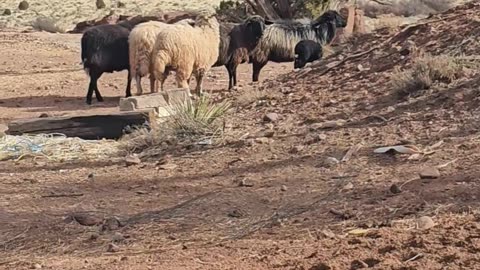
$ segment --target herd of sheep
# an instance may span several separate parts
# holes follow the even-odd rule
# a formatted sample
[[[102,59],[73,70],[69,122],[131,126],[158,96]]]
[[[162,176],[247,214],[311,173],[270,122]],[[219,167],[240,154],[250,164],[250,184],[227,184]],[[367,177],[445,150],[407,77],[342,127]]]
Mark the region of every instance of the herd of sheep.
[[[259,16],[251,16],[241,23],[219,23],[214,16],[199,15],[194,19],[185,19],[172,24],[155,21],[124,21],[114,25],[101,25],[92,27],[85,31],[81,40],[81,57],[84,68],[90,78],[86,102],[91,105],[93,92],[99,102],[103,101],[97,85],[98,80],[104,72],[128,70],[126,97],[131,96],[131,79],[135,78],[138,94],[142,94],[141,78],[149,75],[151,92],[158,92],[159,82],[162,92],[165,80],[171,72],[175,72],[177,86],[188,89],[191,76],[195,75],[196,83],[195,93],[201,96],[203,79],[208,71],[214,66],[225,66],[229,75],[229,90],[237,84],[236,69],[241,63],[251,63],[253,67],[252,81],[258,81],[261,69],[270,61],[277,62],[294,62],[294,68],[304,67],[306,63],[320,59],[322,55],[322,45],[332,41],[338,28],[346,27],[346,20],[336,11],[331,10],[324,13],[316,19],[288,20],[269,21]]]

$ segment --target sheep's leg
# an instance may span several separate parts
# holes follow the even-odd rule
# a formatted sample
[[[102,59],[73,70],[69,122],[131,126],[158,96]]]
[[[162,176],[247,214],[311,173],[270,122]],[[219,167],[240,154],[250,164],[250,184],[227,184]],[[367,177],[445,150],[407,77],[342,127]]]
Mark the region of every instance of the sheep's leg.
[[[228,89],[229,90],[231,90],[233,87],[233,75],[232,66],[230,64],[226,64],[228,65],[225,65],[228,73],[229,78]]]
[[[143,94],[143,90],[141,84],[141,77],[140,75],[136,75],[135,78],[136,81],[137,95],[141,95]]]
[[[87,93],[86,99],[86,103],[89,105],[93,104],[92,103],[92,98],[95,87],[95,82],[93,81],[97,79],[95,77],[94,79],[91,75],[90,77],[90,81]]]
[[[176,73],[176,77],[177,87],[185,89],[188,89],[188,94],[191,98],[192,95],[190,91],[189,84],[189,82],[192,72],[191,68],[190,70],[177,70]]]
[[[95,95],[98,102],[103,102],[103,98],[100,93],[98,89],[97,82],[100,77],[101,77],[102,73],[94,70],[90,70],[90,82],[87,94],[86,101],[87,104],[91,105],[92,101],[93,92],[95,92]]]
[[[126,96],[127,97],[128,97],[132,96],[131,91],[131,84],[132,78],[130,70],[128,71],[127,80]]]
[[[197,84],[195,90],[196,94],[199,96],[201,96],[203,93],[203,87],[202,89],[203,84],[203,80],[205,76],[206,72],[206,70],[202,68],[198,70],[197,70],[196,74],[196,78]]]
[[[254,60],[253,63],[253,76],[252,80],[253,82],[257,82],[259,80],[259,76],[261,69],[268,63],[266,62],[258,62]]]
[[[150,81],[150,91],[151,93],[158,92],[158,84],[156,84],[156,81],[153,75],[151,73],[149,77]]]
[[[228,90],[232,90],[235,85],[236,87],[237,82],[236,77],[236,71],[238,64],[234,63],[228,63],[226,66],[229,76],[229,83]]]

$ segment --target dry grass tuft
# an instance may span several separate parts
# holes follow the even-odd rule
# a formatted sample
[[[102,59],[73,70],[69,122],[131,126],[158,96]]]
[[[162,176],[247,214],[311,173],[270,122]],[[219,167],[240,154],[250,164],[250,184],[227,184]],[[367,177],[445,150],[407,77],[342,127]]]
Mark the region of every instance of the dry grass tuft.
[[[142,152],[144,156],[148,156],[161,150],[180,143],[191,143],[220,138],[223,132],[223,122],[219,120],[227,113],[230,108],[230,103],[226,101],[216,103],[207,97],[203,96],[196,100],[192,100],[188,99],[184,102],[178,102],[171,105],[167,108],[170,114],[165,121],[158,123],[151,131],[144,128],[137,129],[122,138],[123,149],[129,153],[136,152]]]
[[[392,80],[391,82],[395,92],[401,96],[410,95],[422,90],[426,90],[430,88],[434,82],[439,82],[450,83],[461,76],[463,71],[463,66],[460,60],[452,56],[444,55],[433,56],[429,54],[420,53],[419,55],[415,57],[411,69],[403,71],[401,71],[397,68],[392,76]]]

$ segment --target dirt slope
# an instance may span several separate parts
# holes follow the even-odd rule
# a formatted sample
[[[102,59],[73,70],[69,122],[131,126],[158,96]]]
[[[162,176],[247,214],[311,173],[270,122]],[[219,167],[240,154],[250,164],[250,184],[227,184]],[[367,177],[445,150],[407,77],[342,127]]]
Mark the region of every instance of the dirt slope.
[[[416,46],[434,54],[459,53],[472,56],[480,49],[477,33],[480,5],[475,3],[429,18],[429,23],[394,31],[383,31],[354,39],[341,50],[341,54],[324,60],[309,71],[290,72],[275,79],[265,79],[258,92],[247,85],[230,98],[239,105],[227,121],[227,137],[224,145],[177,148],[165,159],[178,166],[162,170],[159,157],[135,167],[126,167],[122,164],[58,164],[0,163],[0,244],[3,248],[0,269],[26,269],[40,265],[44,269],[380,269],[480,269],[480,215],[478,211],[480,191],[479,81],[476,69],[466,71],[463,77],[448,84],[437,83],[416,97],[400,98],[392,92],[390,81],[395,67],[409,68],[413,56],[406,51]],[[376,147],[406,142],[430,153],[424,156],[373,154]],[[83,226],[66,216],[81,212],[96,218],[107,225]],[[415,220],[422,216],[431,216],[436,226],[427,230],[419,229]],[[433,179],[420,179],[418,173],[427,167],[438,167],[439,176]],[[51,191],[58,193],[82,193],[79,197],[42,198]],[[343,126],[323,128],[321,122],[346,120]],[[332,159],[342,160],[351,148],[361,143],[361,147],[349,158],[337,164]],[[278,113],[279,120],[268,124],[262,120],[267,113]],[[114,216],[121,220],[121,228],[109,218]],[[400,193],[390,191],[393,184],[401,187]],[[369,229],[358,234],[352,229]],[[342,58],[346,61],[332,68]]]

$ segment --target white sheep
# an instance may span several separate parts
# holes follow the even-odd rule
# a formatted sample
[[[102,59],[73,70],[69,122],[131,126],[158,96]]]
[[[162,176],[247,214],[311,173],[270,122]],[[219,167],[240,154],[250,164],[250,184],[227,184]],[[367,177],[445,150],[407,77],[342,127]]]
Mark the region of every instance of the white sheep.
[[[141,23],[134,27],[129,36],[128,43],[129,41],[129,58],[130,72],[133,79],[135,77],[137,89],[137,95],[141,95],[143,91],[141,84],[141,78],[149,74],[150,74],[150,85],[151,93],[158,92],[158,84],[155,84],[155,79],[151,70],[151,58],[155,42],[156,42],[157,36],[161,29],[170,25],[168,24],[156,21],[148,21],[150,22]],[[185,19],[174,23],[176,24],[189,25],[193,25],[194,21],[191,19]],[[167,68],[166,72],[168,76],[169,71]]]
[[[166,78],[165,70],[172,69],[176,71],[176,77],[177,87],[189,89],[188,81],[192,74],[195,76],[197,83],[195,91],[198,95],[202,95],[202,86],[203,78],[217,60],[219,53],[220,37],[218,20],[213,16],[209,18],[203,16],[198,16],[195,21],[195,27],[183,24],[171,25],[165,27],[158,33],[152,56],[152,62],[153,72],[155,79],[160,81],[161,85],[161,90],[164,91],[163,85]]]

